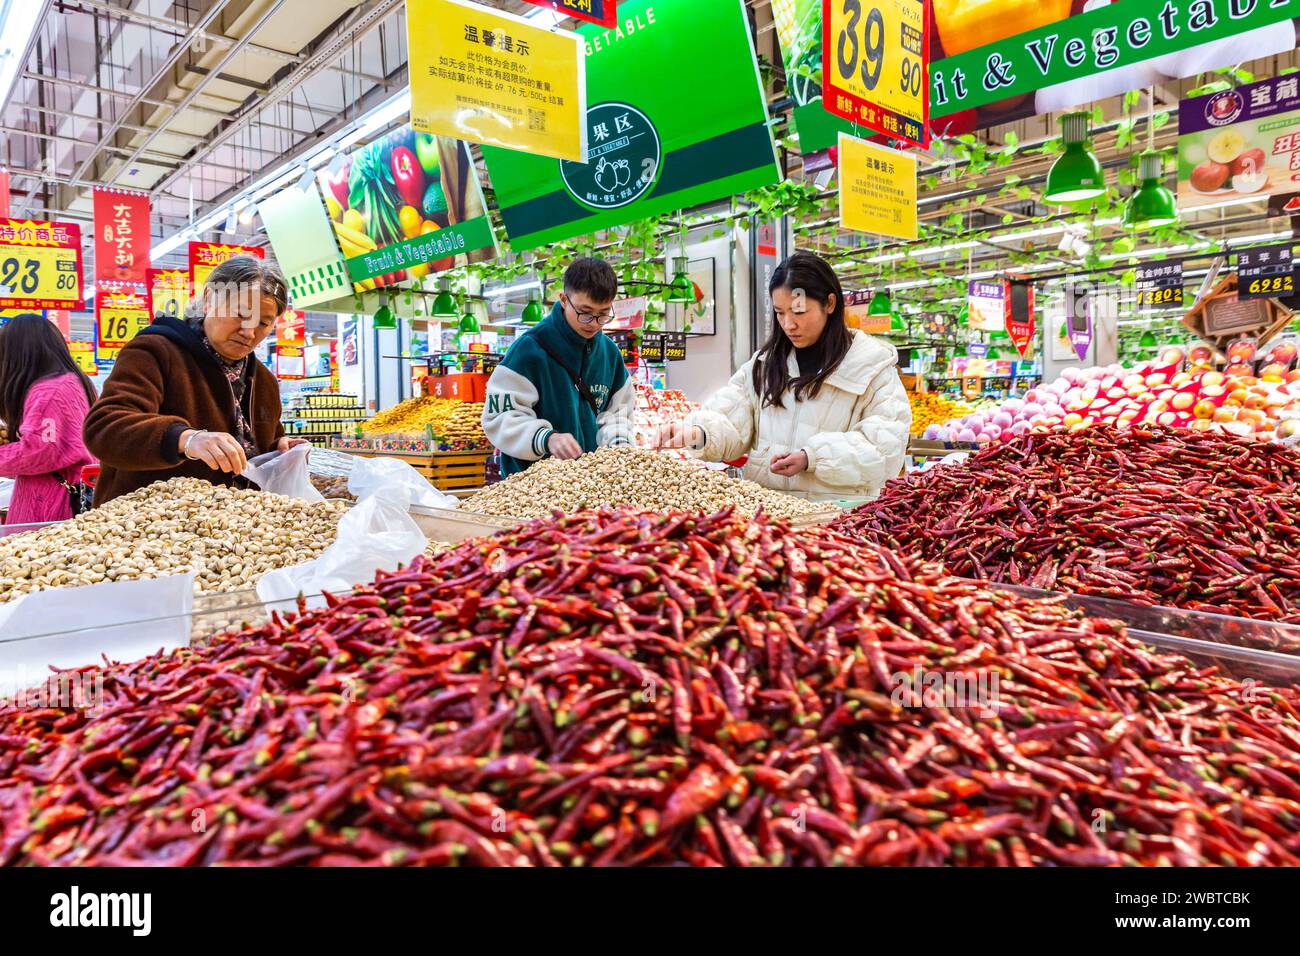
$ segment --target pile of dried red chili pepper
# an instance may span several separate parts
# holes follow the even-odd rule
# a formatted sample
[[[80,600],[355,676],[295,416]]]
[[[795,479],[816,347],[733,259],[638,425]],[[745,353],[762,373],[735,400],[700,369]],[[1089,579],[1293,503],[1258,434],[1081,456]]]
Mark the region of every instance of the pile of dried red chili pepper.
[[[92,717],[69,709],[15,710],[0,716],[0,863],[7,864],[732,864],[1300,864],[1300,692],[1254,688],[1127,638],[1118,625],[983,587],[821,528],[797,531],[768,520],[620,512],[543,520],[416,565],[314,611],[168,655],[107,669],[103,706]]]
[[[879,498],[836,520],[835,527],[846,533],[943,563],[955,575],[1289,623],[1300,623],[1300,455],[1282,445],[1178,429],[1097,427],[1085,431],[1031,434],[987,447],[957,466],[939,466],[889,483]]]

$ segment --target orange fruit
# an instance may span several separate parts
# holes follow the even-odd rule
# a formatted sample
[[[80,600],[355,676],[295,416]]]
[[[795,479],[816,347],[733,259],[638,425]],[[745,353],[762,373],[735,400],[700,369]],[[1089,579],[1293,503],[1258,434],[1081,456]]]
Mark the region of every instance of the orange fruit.
[[[410,238],[421,234],[422,218],[419,211],[410,205],[403,205],[399,211],[399,221],[405,237]]]

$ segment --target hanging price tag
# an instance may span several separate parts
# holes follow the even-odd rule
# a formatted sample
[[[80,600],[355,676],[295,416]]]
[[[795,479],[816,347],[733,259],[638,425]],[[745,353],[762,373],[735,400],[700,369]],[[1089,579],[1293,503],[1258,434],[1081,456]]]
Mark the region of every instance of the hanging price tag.
[[[664,360],[672,362],[686,360],[686,334],[682,332],[665,332],[664,337]]]
[[[1291,295],[1294,291],[1293,265],[1291,242],[1253,249],[1241,250],[1238,254],[1238,300],[1244,300]]]
[[[1137,292],[1137,301],[1139,305],[1157,308],[1181,307],[1183,300],[1183,267],[1181,261],[1170,263],[1156,263],[1137,267],[1135,271],[1135,280]]]
[[[122,348],[140,331],[151,323],[152,317],[143,290],[129,289],[120,291],[101,289],[95,297],[97,326],[96,358],[101,361],[115,361]]]
[[[5,219],[0,221],[0,308],[31,309],[61,308],[77,311],[83,309],[81,235],[79,226],[68,223]]]
[[[826,109],[842,118],[904,142],[926,149],[929,141],[928,106],[928,75],[929,39],[924,0],[823,0],[823,103]]]
[[[664,352],[664,338],[662,333],[647,332],[642,334],[641,345],[641,357],[647,363],[661,363],[665,361]]]

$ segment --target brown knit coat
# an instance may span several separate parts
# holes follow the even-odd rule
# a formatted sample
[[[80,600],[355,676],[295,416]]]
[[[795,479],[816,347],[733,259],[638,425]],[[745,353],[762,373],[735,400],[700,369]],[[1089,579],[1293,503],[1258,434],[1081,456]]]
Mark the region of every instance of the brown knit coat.
[[[98,458],[102,466],[93,502],[96,506],[160,480],[183,476],[199,477],[218,484],[234,484],[234,476],[213,469],[203,462],[183,459],[177,446],[180,433],[190,428],[233,433],[236,426],[233,396],[223,370],[203,346],[201,337],[178,319],[160,318],[123,348],[100,396],[85,420],[84,445]],[[278,382],[267,368],[253,357],[249,396],[250,424],[260,453],[273,450],[283,432]]]

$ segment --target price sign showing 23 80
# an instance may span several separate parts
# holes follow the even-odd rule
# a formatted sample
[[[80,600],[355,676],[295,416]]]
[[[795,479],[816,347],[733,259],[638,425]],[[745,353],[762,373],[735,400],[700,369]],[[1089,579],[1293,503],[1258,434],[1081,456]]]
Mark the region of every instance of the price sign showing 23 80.
[[[823,104],[826,110],[854,123],[923,149],[929,142],[928,105],[929,34],[924,0],[823,0]]]

